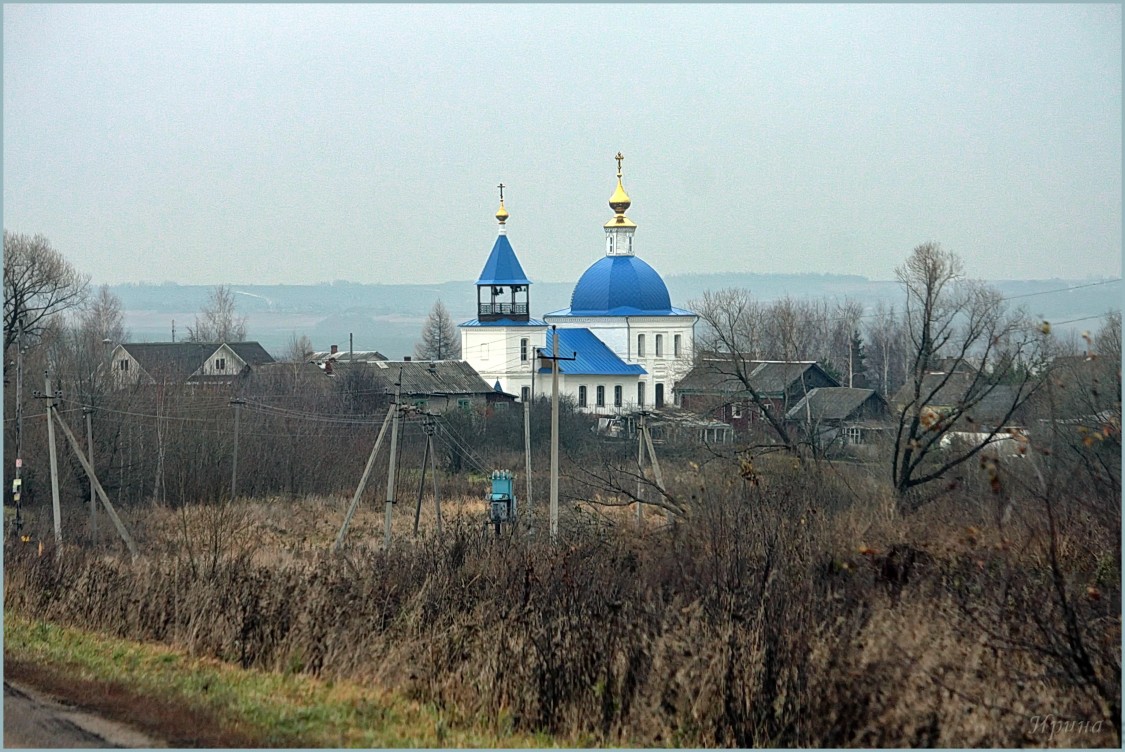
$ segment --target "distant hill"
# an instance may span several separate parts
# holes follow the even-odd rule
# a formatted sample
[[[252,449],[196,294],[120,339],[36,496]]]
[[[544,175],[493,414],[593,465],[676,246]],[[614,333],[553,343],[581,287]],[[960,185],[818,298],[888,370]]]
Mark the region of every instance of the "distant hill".
[[[470,281],[423,285],[366,284],[338,282],[309,285],[234,285],[240,312],[248,317],[248,337],[260,341],[274,356],[283,354],[291,337],[307,335],[319,350],[335,343],[345,350],[351,333],[356,349],[377,349],[394,359],[411,354],[425,319],[436,300],[442,299],[456,324],[475,317],[475,283]],[[856,275],[808,274],[683,274],[665,277],[674,305],[687,308],[706,291],[742,287],[764,302],[787,296],[802,298],[854,299],[871,308],[881,301],[901,307],[902,291],[896,282],[875,280]],[[174,320],[177,340],[183,339],[212,290],[212,286],[167,284],[124,284],[109,287],[123,302],[126,327],[134,341],[170,341]],[[1029,312],[1055,322],[1101,315],[1121,305],[1121,283],[1057,292],[1100,280],[1043,280],[1001,280],[991,282],[1006,296],[1027,307]],[[534,316],[568,307],[572,283],[533,283],[530,296]],[[1096,320],[1071,325],[1080,331],[1097,325]]]

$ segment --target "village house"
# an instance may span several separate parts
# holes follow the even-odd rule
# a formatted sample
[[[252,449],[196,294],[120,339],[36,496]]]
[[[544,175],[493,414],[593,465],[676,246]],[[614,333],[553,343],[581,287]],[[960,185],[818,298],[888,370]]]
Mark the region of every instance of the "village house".
[[[677,404],[683,409],[727,423],[737,432],[746,432],[767,420],[761,410],[754,402],[742,381],[735,376],[731,356],[709,355],[703,357],[677,384],[674,391]],[[759,394],[773,415],[780,419],[795,405],[814,389],[840,386],[839,382],[826,372],[814,361],[748,361],[743,364],[751,387]]]
[[[844,387],[820,387],[813,389],[790,409],[785,417],[803,439],[811,442],[822,451],[875,444],[888,428],[889,405],[876,390]]]
[[[366,388],[392,396],[400,387],[402,404],[430,412],[445,412],[452,409],[467,409],[477,407],[489,409],[505,409],[515,400],[515,396],[489,385],[467,362],[454,360],[424,361],[407,358],[400,361],[375,361],[365,364],[356,364],[354,368],[361,369],[361,378]],[[341,375],[345,369],[338,369],[327,375]]]
[[[109,357],[115,388],[120,389],[137,385],[164,384],[210,385],[215,386],[228,385],[245,376],[255,367],[275,362],[258,342],[208,343],[184,342],[159,342],[155,343],[123,343],[116,346]]]

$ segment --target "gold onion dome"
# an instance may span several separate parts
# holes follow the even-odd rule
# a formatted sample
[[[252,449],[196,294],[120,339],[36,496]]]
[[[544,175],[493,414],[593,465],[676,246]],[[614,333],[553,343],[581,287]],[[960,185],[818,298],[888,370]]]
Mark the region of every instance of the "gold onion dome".
[[[619,151],[615,157],[618,163],[617,176],[618,180],[616,188],[609,200],[609,205],[619,217],[631,206],[631,200],[625,191],[622,184],[622,177],[621,162],[625,159]]]

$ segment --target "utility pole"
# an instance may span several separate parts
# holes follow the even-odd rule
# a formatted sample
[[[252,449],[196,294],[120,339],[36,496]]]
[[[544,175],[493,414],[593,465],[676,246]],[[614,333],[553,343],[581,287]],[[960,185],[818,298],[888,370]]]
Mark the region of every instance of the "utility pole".
[[[399,377],[395,384],[395,399],[392,408],[393,419],[391,425],[391,443],[388,470],[385,512],[385,525],[384,544],[386,551],[390,548],[392,536],[392,511],[395,500],[395,483],[396,461],[398,438],[398,426],[400,418],[400,405],[402,369],[400,366]]]
[[[421,469],[413,528],[413,535],[416,539],[419,530],[420,516],[428,461],[431,448],[429,440],[427,441],[421,465]],[[425,420],[429,421],[428,416]]]
[[[393,410],[388,410],[356,490],[339,532],[333,546],[333,551],[338,552],[341,548],[348,529],[366,485],[380,447],[384,438],[389,424],[393,418]]]
[[[123,525],[96,476],[93,467],[83,454],[79,443],[63,419],[54,411],[50,411],[62,430],[73,450],[105,505],[107,512],[130,552],[135,561],[138,555],[135,543]]]
[[[533,396],[529,396],[524,405],[524,432],[525,454],[526,494],[526,517],[529,521],[529,528],[533,528],[532,505],[531,455],[530,434],[530,409]]]
[[[13,499],[16,509],[15,522],[16,534],[21,537],[23,524],[21,499],[22,489],[21,469],[22,465],[23,388],[23,316],[17,320],[17,356],[16,379],[16,424],[15,471],[13,485]]]
[[[551,439],[550,517],[550,536],[552,541],[557,540],[558,528],[558,457],[559,434],[558,423],[559,413],[558,388],[559,360],[576,360],[577,356],[576,351],[570,358],[563,358],[558,355],[558,343],[557,326],[552,324],[552,354],[549,358],[552,362]]]
[[[639,416],[638,433],[637,466],[638,470],[637,489],[636,497],[637,501],[635,513],[638,525],[640,525],[643,518],[643,504],[641,503],[643,491],[643,479],[644,473],[643,462],[645,423],[645,417],[646,413],[642,411]]]
[[[49,370],[44,370],[45,382],[45,395],[47,410],[49,453],[52,488],[52,503],[54,534],[56,546],[61,546],[62,541],[61,524],[61,510],[59,494],[58,471],[53,418],[55,409],[54,400],[57,395],[53,394]]]
[[[550,489],[550,537],[553,542],[557,539],[558,529],[558,448],[559,438],[558,419],[559,415],[558,394],[558,343],[557,326],[552,324],[552,393],[551,416],[551,466]]]
[[[97,540],[96,494],[92,477],[90,483],[90,497],[89,501],[90,521],[90,529],[91,537],[96,544]],[[94,456],[94,449],[92,427],[92,415],[94,408],[90,406],[83,406],[83,412],[86,420],[88,455],[88,459],[92,465]]]
[[[663,495],[666,490],[663,480],[661,469],[656,455],[648,428],[646,426],[643,434],[648,453],[650,463],[653,469],[654,479],[659,490]],[[666,508],[665,510],[666,518],[669,522],[672,520],[672,512]]]
[[[234,406],[235,412],[234,422],[233,445],[231,488],[231,500],[233,501],[236,496],[239,435],[240,411],[241,406],[245,404],[245,400],[236,398],[230,400],[230,404]]]

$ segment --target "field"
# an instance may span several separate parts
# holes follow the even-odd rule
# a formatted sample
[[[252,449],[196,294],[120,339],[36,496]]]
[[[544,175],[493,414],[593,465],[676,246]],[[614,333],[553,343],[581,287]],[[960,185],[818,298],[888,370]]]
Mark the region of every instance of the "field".
[[[672,523],[650,508],[638,527],[631,507],[610,507],[606,498],[564,503],[558,542],[549,542],[543,501],[499,539],[485,534],[478,478],[444,501],[441,538],[427,502],[417,538],[412,535],[414,500],[396,506],[394,545],[384,552],[382,496],[368,493],[340,554],[329,551],[349,501],[344,495],[128,509],[126,517],[145,555],[137,561],[72,545],[59,558],[26,545],[5,551],[6,614],[166,648],[247,671],[363,687],[417,704],[465,733],[442,744],[541,743],[660,746],[1117,746],[1120,736],[1120,510],[1091,485],[1070,487],[1087,495],[1032,493],[1016,472],[1000,468],[1005,493],[996,495],[984,469],[911,515],[901,516],[885,488],[862,469],[771,456],[758,460],[751,474],[723,462],[669,462],[669,490],[685,501],[690,513]],[[395,743],[434,744],[434,736],[408,733]],[[365,744],[362,733],[324,744]]]

